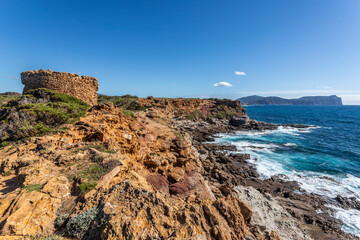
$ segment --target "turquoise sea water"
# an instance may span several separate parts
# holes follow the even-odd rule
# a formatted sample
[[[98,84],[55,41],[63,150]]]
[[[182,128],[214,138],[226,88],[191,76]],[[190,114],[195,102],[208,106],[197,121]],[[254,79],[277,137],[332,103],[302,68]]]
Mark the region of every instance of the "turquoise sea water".
[[[297,181],[304,190],[333,198],[337,195],[349,197],[357,197],[360,201],[360,106],[248,106],[247,112],[251,119],[279,124],[285,124],[289,123],[315,125],[312,129],[301,130],[293,128],[280,127],[275,131],[255,132],[240,132],[230,135],[220,135],[217,141],[236,145],[239,151],[250,153],[252,157],[251,162],[255,164],[262,178],[267,178],[279,174],[285,174],[284,179]],[[334,216],[340,219],[344,222],[343,230],[360,236],[360,211],[339,209],[333,206],[336,211]]]

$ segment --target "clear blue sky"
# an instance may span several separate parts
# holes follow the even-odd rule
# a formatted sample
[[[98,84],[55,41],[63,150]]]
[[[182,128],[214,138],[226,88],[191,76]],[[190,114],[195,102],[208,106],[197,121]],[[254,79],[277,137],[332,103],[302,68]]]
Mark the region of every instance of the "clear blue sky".
[[[296,97],[306,95],[325,95],[336,94],[342,96],[346,104],[360,104],[360,0],[239,0],[229,1],[197,0],[191,1],[181,0],[153,1],[145,0],[111,1],[73,1],[64,0],[58,1],[0,0],[0,92],[9,91],[22,91],[19,72],[42,68],[94,76],[99,79],[100,93],[112,95],[135,94],[141,96],[192,97],[221,97],[234,98],[254,94],[266,96],[275,95],[286,97]],[[243,72],[247,75],[236,75],[235,71]]]

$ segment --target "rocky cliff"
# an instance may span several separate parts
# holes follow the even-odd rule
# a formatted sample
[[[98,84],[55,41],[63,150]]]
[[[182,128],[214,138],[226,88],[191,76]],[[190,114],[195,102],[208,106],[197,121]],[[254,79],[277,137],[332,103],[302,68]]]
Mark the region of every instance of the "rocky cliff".
[[[336,96],[337,95],[325,96],[307,96],[296,99],[286,99],[278,97],[264,97],[253,95],[255,96],[251,96],[240,98],[238,100],[247,105],[343,105],[342,102],[341,98]]]
[[[138,104],[144,105],[148,109],[125,116],[123,110],[110,103],[94,106],[88,110],[87,116],[72,124],[62,125],[62,131],[56,131],[49,135],[33,137],[11,142],[0,149],[0,170],[1,174],[0,199],[0,235],[5,236],[15,236],[19,239],[36,236],[67,237],[85,239],[281,239],[274,231],[260,233],[249,224],[252,214],[250,207],[238,198],[236,194],[220,183],[206,181],[203,176],[206,171],[202,162],[204,156],[195,149],[189,134],[179,131],[174,123],[174,117],[184,118],[196,110],[208,117],[216,112],[220,105],[220,111],[229,108],[239,108],[238,116],[244,116],[245,112],[238,102],[231,102],[198,100],[192,101],[185,100],[139,99]]]
[[[0,107],[0,239],[200,239],[293,240],[324,239],[358,239],[341,231],[341,223],[332,217],[326,206],[328,202],[317,197],[300,193],[300,188],[293,183],[285,183],[275,179],[260,180],[255,170],[247,162],[249,154],[237,153],[234,146],[210,144],[214,134],[237,131],[261,131],[275,129],[279,126],[249,119],[239,101],[216,99],[193,99],[143,98],[127,95],[120,97],[99,96],[100,104],[91,107],[78,98],[49,89],[28,89],[25,95],[6,100]],[[344,198],[339,204],[354,202]],[[302,124],[291,127],[306,128]],[[92,104],[96,99],[88,99]],[[323,213],[317,214],[319,208]]]

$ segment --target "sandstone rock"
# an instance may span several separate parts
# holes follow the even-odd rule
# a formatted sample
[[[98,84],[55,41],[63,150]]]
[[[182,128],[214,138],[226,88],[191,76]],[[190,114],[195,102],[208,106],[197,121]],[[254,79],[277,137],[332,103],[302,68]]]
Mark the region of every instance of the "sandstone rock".
[[[121,168],[120,166],[117,166],[108,173],[105,175],[99,180],[97,186],[96,184],[96,189],[103,188],[107,188],[109,185],[111,180],[120,172]]]
[[[251,225],[255,214],[246,203],[235,196],[232,187],[238,184],[242,177],[255,175],[251,170],[241,167],[248,157],[244,155],[225,155],[208,146],[199,145],[200,140],[212,138],[206,136],[221,131],[230,131],[236,129],[228,124],[228,119],[216,119],[209,121],[182,121],[183,125],[178,125],[173,118],[183,118],[196,110],[208,116],[226,109],[236,110],[238,116],[244,116],[245,112],[240,103],[227,100],[194,100],[138,99],[153,110],[146,112],[136,112],[134,118],[125,117],[121,110],[112,104],[96,105],[89,109],[86,117],[81,118],[76,124],[68,125],[66,131],[47,136],[29,139],[20,144],[14,154],[0,148],[0,165],[18,175],[14,179],[19,186],[33,184],[45,185],[40,191],[29,192],[8,186],[0,186],[1,190],[9,188],[1,197],[0,210],[1,219],[0,234],[6,235],[45,234],[52,234],[55,219],[63,219],[66,223],[58,225],[57,233],[69,233],[66,221],[70,218],[76,227],[81,225],[81,233],[87,233],[82,239],[243,239],[258,239],[263,240],[270,237],[267,231],[259,232]],[[88,209],[95,209],[90,219],[84,219],[85,225],[75,221],[82,218]],[[65,197],[71,186],[71,197]],[[217,150],[225,150],[224,146]]]
[[[16,196],[4,199],[2,199],[0,207],[0,216],[1,214],[0,222],[3,223],[0,230],[2,235],[29,235],[42,234],[46,235],[52,233],[54,230],[54,221],[56,218],[56,212],[61,203],[60,199],[53,198],[48,195],[36,191],[28,192],[24,191]]]
[[[274,231],[281,236],[282,239],[287,240],[307,240],[312,239],[308,234],[292,216],[285,210],[269,195],[264,196],[259,192],[255,188],[239,186],[234,189],[238,192],[240,200],[241,199],[251,207],[253,214],[250,223],[256,226],[260,226],[259,231],[265,233],[264,231],[270,232]]]
[[[50,179],[44,186],[41,191],[42,192],[47,194],[54,198],[60,198],[58,199],[66,198],[70,196],[70,188],[71,188],[69,180],[65,177],[63,176],[59,176],[61,177],[55,177]]]

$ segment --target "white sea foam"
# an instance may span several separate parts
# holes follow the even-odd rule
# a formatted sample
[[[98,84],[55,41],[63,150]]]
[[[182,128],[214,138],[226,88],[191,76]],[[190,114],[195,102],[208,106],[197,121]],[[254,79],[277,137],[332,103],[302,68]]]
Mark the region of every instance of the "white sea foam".
[[[315,129],[318,129],[322,127],[318,126],[312,126],[305,128],[299,128],[288,126],[279,126],[278,128],[273,130],[255,131],[236,131],[234,135],[239,135],[258,136],[267,135],[276,133],[294,135],[298,135],[301,133],[308,133]],[[229,134],[219,134],[218,136],[222,137],[225,136],[229,136]]]
[[[235,145],[240,152],[249,153],[252,158],[248,161],[255,165],[256,169],[262,179],[266,179],[272,176],[281,174],[280,177],[288,181],[297,181],[302,189],[308,192],[326,196],[334,199],[338,195],[345,197],[355,197],[360,201],[360,179],[352,175],[348,174],[345,176],[335,176],[314,172],[307,171],[301,172],[287,170],[282,162],[290,161],[290,159],[285,159],[274,151],[278,148],[298,146],[294,143],[290,142],[282,144],[266,143],[255,141],[261,139],[267,135],[273,134],[280,135],[286,134],[295,136],[300,134],[309,132],[320,127],[315,127],[307,129],[299,129],[291,127],[279,127],[278,129],[259,132],[242,131],[232,135],[228,135],[222,134],[217,141],[224,142]],[[335,211],[334,217],[338,218],[344,222],[343,230],[354,234],[360,237],[360,211],[352,209],[348,210],[332,207]],[[245,138],[244,141],[240,139]]]
[[[318,214],[322,213],[324,212],[320,209],[317,209],[316,212]]]
[[[285,143],[284,146],[290,147],[297,146],[297,144],[293,143]]]
[[[332,179],[329,175],[307,172],[306,174],[293,171],[291,172],[284,169],[282,165],[277,162],[265,160],[261,157],[257,156],[259,160],[250,160],[255,166],[262,179],[284,173],[285,177],[280,177],[288,181],[297,181],[302,189],[310,193],[313,193],[334,198],[338,195],[345,197],[355,197],[360,201],[360,179],[348,174],[347,178]],[[334,217],[341,220],[344,224],[342,228],[343,231],[351,233],[360,237],[360,211],[353,209],[348,209],[348,210],[337,207],[331,206],[335,211]]]
[[[330,205],[327,206],[330,207],[334,209],[335,211],[334,217],[343,221],[343,223],[342,230],[346,232],[352,233],[355,235],[360,236],[360,212],[359,210],[351,209],[346,209],[340,208],[336,206]]]

